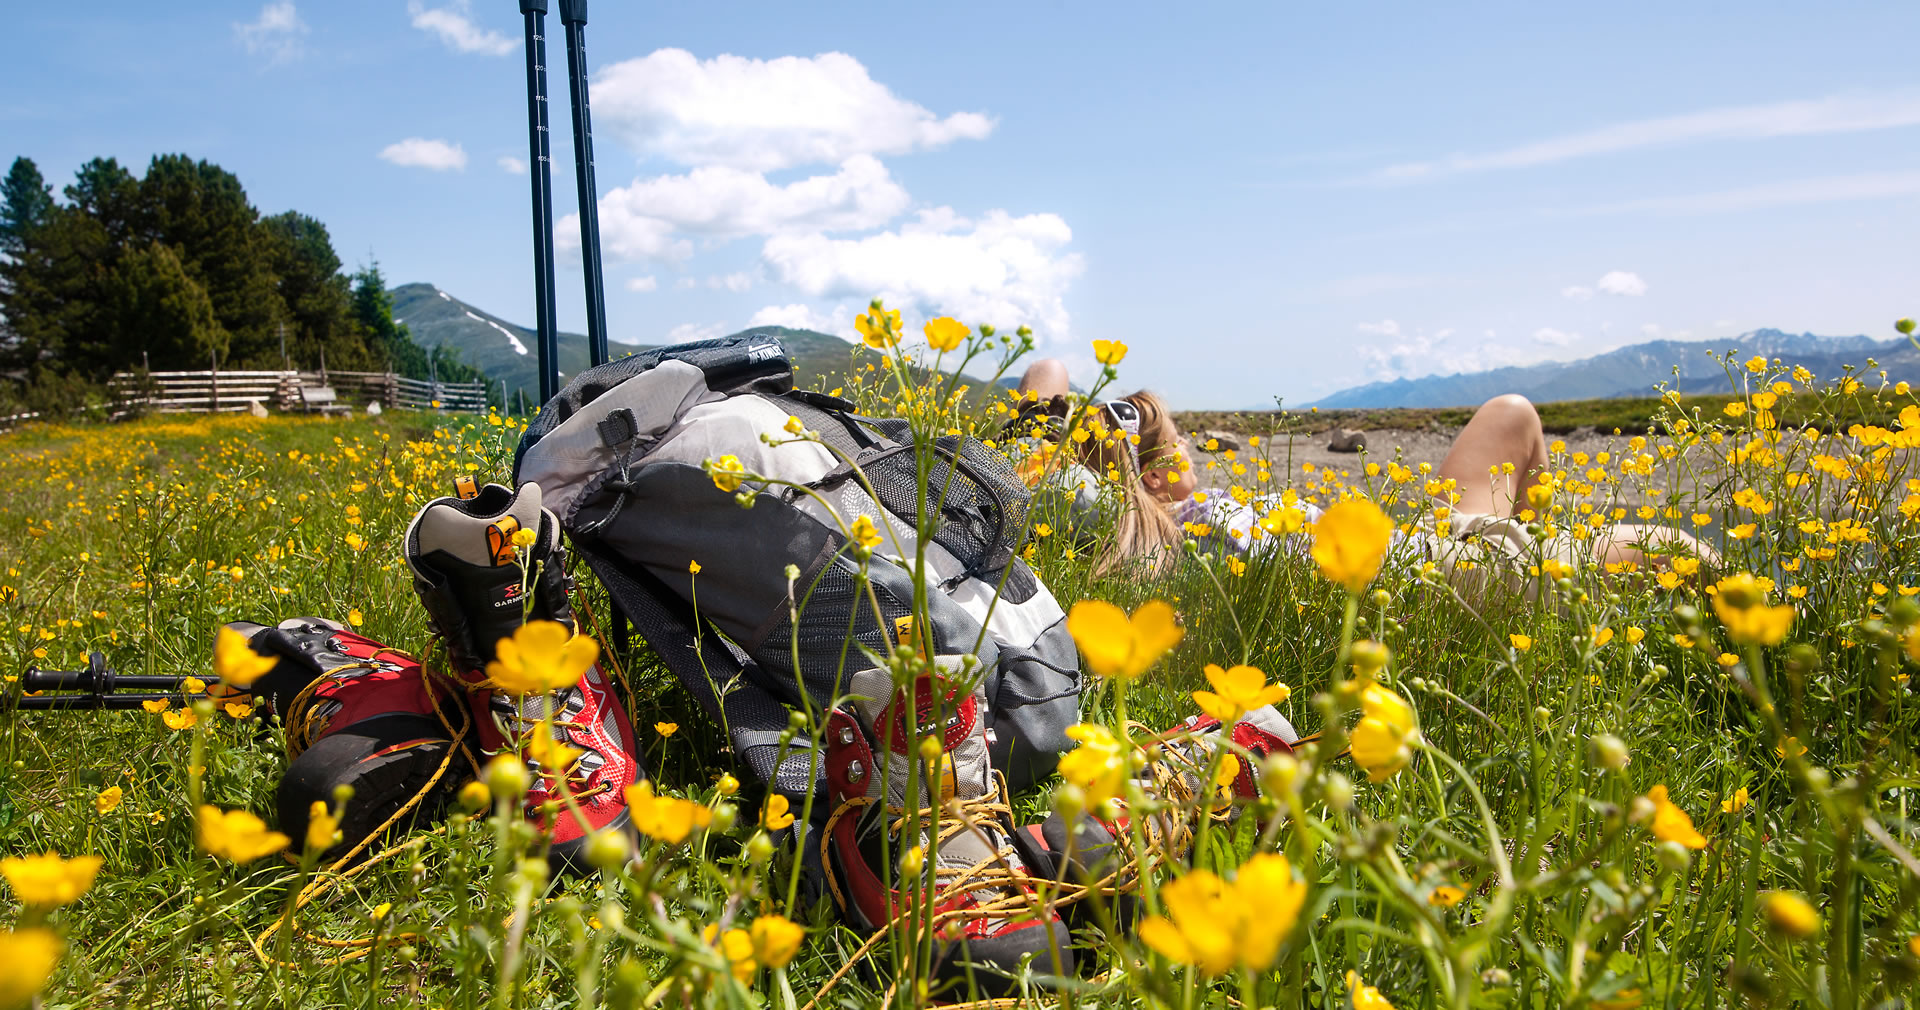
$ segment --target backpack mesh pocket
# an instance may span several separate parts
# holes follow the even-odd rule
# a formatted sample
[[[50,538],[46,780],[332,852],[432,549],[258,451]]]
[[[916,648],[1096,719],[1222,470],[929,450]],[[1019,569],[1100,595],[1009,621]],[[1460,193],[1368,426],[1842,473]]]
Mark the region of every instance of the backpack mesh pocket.
[[[1007,461],[975,441],[945,435],[935,442],[926,485],[925,509],[933,530],[931,538],[965,566],[964,576],[994,581],[1010,562],[1025,535],[1030,493]],[[864,454],[858,461],[881,504],[904,521],[915,524],[920,498],[915,454],[912,445],[898,444]],[[904,421],[878,422],[889,438],[897,442],[911,438]]]

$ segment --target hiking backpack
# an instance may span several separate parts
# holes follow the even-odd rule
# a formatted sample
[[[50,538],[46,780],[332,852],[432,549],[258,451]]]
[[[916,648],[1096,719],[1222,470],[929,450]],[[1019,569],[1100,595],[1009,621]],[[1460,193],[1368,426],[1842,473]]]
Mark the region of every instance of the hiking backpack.
[[[916,462],[907,421],[861,417],[845,399],[794,388],[791,363],[776,335],[752,333],[653,349],[580,372],[532,419],[515,452],[515,482],[536,481],[572,543],[623,614],[709,714],[727,728],[733,748],[753,773],[781,793],[800,798],[813,788],[804,734],[778,764],[779,740],[804,692],[823,711],[870,660],[848,638],[884,655],[895,645],[898,623],[912,613],[917,499]],[[986,713],[992,761],[1016,791],[1050,774],[1078,716],[1078,657],[1059,604],[1017,554],[1028,525],[1029,492],[1006,459],[974,440],[948,436],[938,440],[929,485],[928,606],[937,656],[976,656],[984,678],[975,693]],[[869,580],[881,615],[856,584],[857,565],[835,520],[813,496],[791,487],[743,482],[754,506],[745,509],[704,470],[703,462],[735,455],[747,471],[792,482],[831,502],[845,522],[867,514],[885,538],[869,561]],[[798,441],[783,429],[793,416],[820,440]],[[799,569],[791,591],[802,607],[797,627],[790,617],[788,565]],[[870,497],[852,469],[826,445],[854,461],[875,493]]]

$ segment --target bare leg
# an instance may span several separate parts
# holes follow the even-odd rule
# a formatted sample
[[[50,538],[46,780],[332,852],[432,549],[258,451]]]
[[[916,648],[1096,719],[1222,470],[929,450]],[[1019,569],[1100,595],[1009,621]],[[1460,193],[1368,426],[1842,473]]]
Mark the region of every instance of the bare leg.
[[[1065,396],[1070,390],[1068,373],[1064,364],[1056,358],[1041,358],[1034,361],[1026,370],[1017,388],[1022,397],[1029,400],[1042,401],[1058,396]]]
[[[1539,415],[1529,400],[1514,393],[1489,399],[1476,412],[1456,438],[1437,472],[1442,478],[1454,478],[1459,499],[1455,508],[1462,513],[1514,515],[1526,507],[1525,491],[1547,467],[1547,448]]]
[[[1718,569],[1721,561],[1717,551],[1684,530],[1661,526],[1633,524],[1617,524],[1605,529],[1594,542],[1596,560],[1608,564],[1630,561],[1643,567],[1668,568],[1670,555],[1677,553],[1699,558],[1710,569]],[[1649,555],[1643,545],[1659,554]]]

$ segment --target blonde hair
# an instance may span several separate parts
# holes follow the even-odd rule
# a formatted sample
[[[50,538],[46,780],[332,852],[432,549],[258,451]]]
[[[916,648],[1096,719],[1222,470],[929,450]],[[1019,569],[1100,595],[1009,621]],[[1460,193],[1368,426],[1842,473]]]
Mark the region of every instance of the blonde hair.
[[[1166,441],[1172,428],[1166,404],[1157,395],[1141,390],[1122,398],[1133,404],[1140,413],[1139,443],[1136,447],[1116,431],[1113,438],[1089,438],[1076,449],[1083,463],[1099,474],[1118,473],[1121,500],[1111,540],[1101,548],[1093,573],[1102,576],[1137,559],[1151,575],[1165,574],[1177,557],[1182,539],[1180,526],[1173,519],[1166,504],[1152,494],[1142,479],[1142,468],[1152,468],[1170,452]],[[1114,428],[1110,414],[1091,403],[1088,409],[1097,415],[1083,424]]]

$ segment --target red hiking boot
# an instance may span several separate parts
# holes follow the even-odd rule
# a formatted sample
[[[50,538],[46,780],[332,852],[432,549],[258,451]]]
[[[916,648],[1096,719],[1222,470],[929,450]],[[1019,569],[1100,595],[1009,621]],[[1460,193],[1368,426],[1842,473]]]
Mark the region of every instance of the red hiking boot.
[[[496,645],[530,620],[548,620],[574,629],[558,519],[542,507],[539,486],[528,482],[516,490],[490,483],[467,498],[438,498],[424,507],[407,530],[404,553],[431,627],[446,645],[450,670],[466,684],[482,748],[488,752],[518,751],[537,773],[527,799],[530,820],[551,839],[549,855],[556,869],[585,873],[588,837],[599,831],[632,831],[623,788],[642,779],[632,725],[604,670],[595,664],[575,686],[548,695],[532,694],[519,699],[486,687],[486,665],[496,658]],[[555,741],[583,752],[567,769],[540,769],[521,745],[542,719],[551,719]],[[581,816],[574,816],[561,797],[558,776],[563,776]],[[515,549],[514,533],[533,530],[532,544]]]
[[[862,699],[830,716],[825,767],[832,812],[822,842],[829,887],[844,914],[862,929],[878,930],[915,907],[925,916],[924,900],[933,901],[935,937],[932,982],[951,984],[954,994],[1004,995],[1012,990],[1021,962],[1031,956],[1033,972],[1072,976],[1074,960],[1065,926],[1036,899],[1032,880],[1042,869],[1030,866],[1015,838],[1002,780],[991,767],[978,694],[964,693],[943,678],[923,676],[914,684],[911,703],[906,690],[895,691],[886,671],[874,669],[852,675],[849,691]],[[932,875],[932,893],[926,894],[923,874],[903,881],[902,863],[917,846]],[[918,762],[921,788],[909,799],[909,776]],[[917,810],[918,834],[908,827]]]

